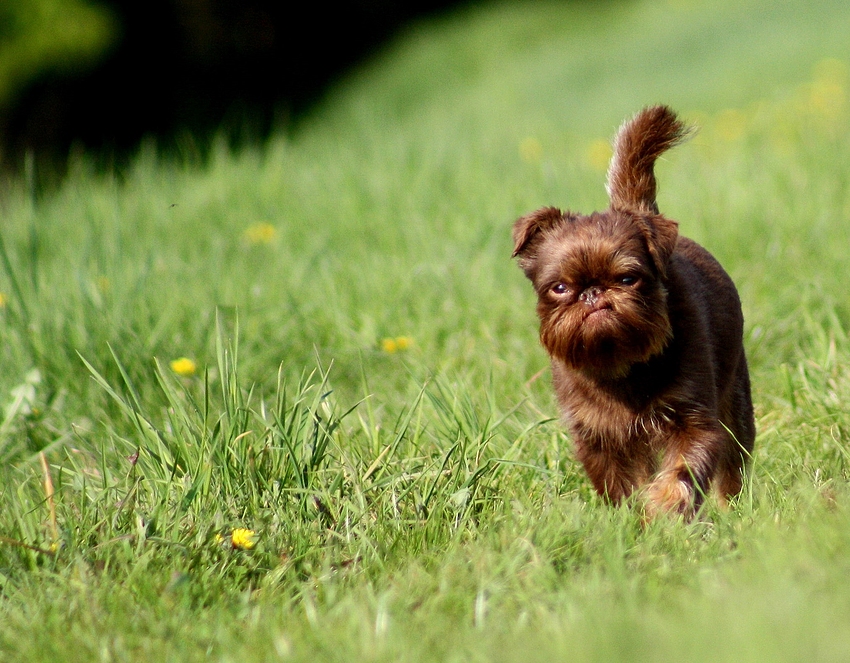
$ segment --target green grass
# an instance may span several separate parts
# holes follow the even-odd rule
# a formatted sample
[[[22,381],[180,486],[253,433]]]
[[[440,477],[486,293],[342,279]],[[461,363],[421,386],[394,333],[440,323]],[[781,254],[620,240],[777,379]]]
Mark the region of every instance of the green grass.
[[[850,450],[850,314],[846,262],[850,238],[850,11],[845,2],[671,2],[486,4],[415,26],[337,87],[299,128],[254,151],[214,150],[209,162],[161,160],[148,145],[125,171],[102,175],[82,156],[58,190],[35,192],[23,181],[4,184],[0,236],[0,367],[0,651],[6,661],[364,660],[377,661],[846,660],[850,654]],[[533,292],[510,258],[510,224],[519,214],[548,203],[584,211],[604,207],[605,139],[639,106],[668,102],[702,127],[699,135],[660,163],[660,208],[718,256],[740,286],[759,431],[750,482],[731,512],[710,505],[698,523],[662,520],[643,527],[636,512],[602,503],[575,462],[551,395],[545,354],[537,343]],[[226,542],[238,526],[257,532],[253,550],[235,549]],[[195,362],[196,372],[178,376],[170,363],[183,356]]]

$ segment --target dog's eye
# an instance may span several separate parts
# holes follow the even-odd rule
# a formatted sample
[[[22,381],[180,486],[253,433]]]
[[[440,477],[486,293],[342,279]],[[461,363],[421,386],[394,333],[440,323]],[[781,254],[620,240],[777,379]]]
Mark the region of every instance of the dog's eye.
[[[635,276],[627,275],[619,278],[619,283],[623,285],[630,286],[635,285],[639,279]]]
[[[568,291],[568,287],[563,283],[558,283],[553,285],[550,290],[553,294],[558,295],[565,295]]]

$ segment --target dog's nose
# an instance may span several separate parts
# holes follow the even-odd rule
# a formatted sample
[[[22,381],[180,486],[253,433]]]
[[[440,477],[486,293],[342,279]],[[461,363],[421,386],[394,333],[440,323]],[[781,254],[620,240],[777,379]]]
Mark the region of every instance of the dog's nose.
[[[589,306],[593,306],[599,297],[603,292],[603,288],[599,286],[591,286],[582,291],[579,297],[580,301]]]

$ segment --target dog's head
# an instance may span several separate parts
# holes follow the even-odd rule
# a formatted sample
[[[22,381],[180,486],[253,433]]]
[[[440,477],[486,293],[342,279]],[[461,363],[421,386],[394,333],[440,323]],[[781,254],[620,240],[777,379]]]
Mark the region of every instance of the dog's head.
[[[537,292],[541,342],[550,354],[574,369],[594,375],[613,377],[625,375],[633,364],[646,361],[663,350],[672,334],[667,305],[667,267],[679,234],[676,222],[649,212],[611,209],[586,216],[561,211],[555,208],[544,208],[518,219],[513,227],[514,254]]]

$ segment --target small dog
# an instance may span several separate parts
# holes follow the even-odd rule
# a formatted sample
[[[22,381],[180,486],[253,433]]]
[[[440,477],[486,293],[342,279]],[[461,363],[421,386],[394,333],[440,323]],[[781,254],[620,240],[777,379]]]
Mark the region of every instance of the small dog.
[[[608,174],[609,209],[586,216],[547,207],[519,218],[513,226],[514,256],[536,290],[541,342],[550,356],[556,395],[573,437],[576,451],[597,491],[616,503],[642,489],[648,516],[667,511],[693,517],[712,485],[723,499],[741,492],[743,472],[754,444],[755,428],[748,371],[743,345],[743,317],[736,287],[717,261],[701,246],[678,234],[678,223],[658,213],[654,164],[660,155],[689,136],[690,131],[666,105],[645,108],[618,130]]]

